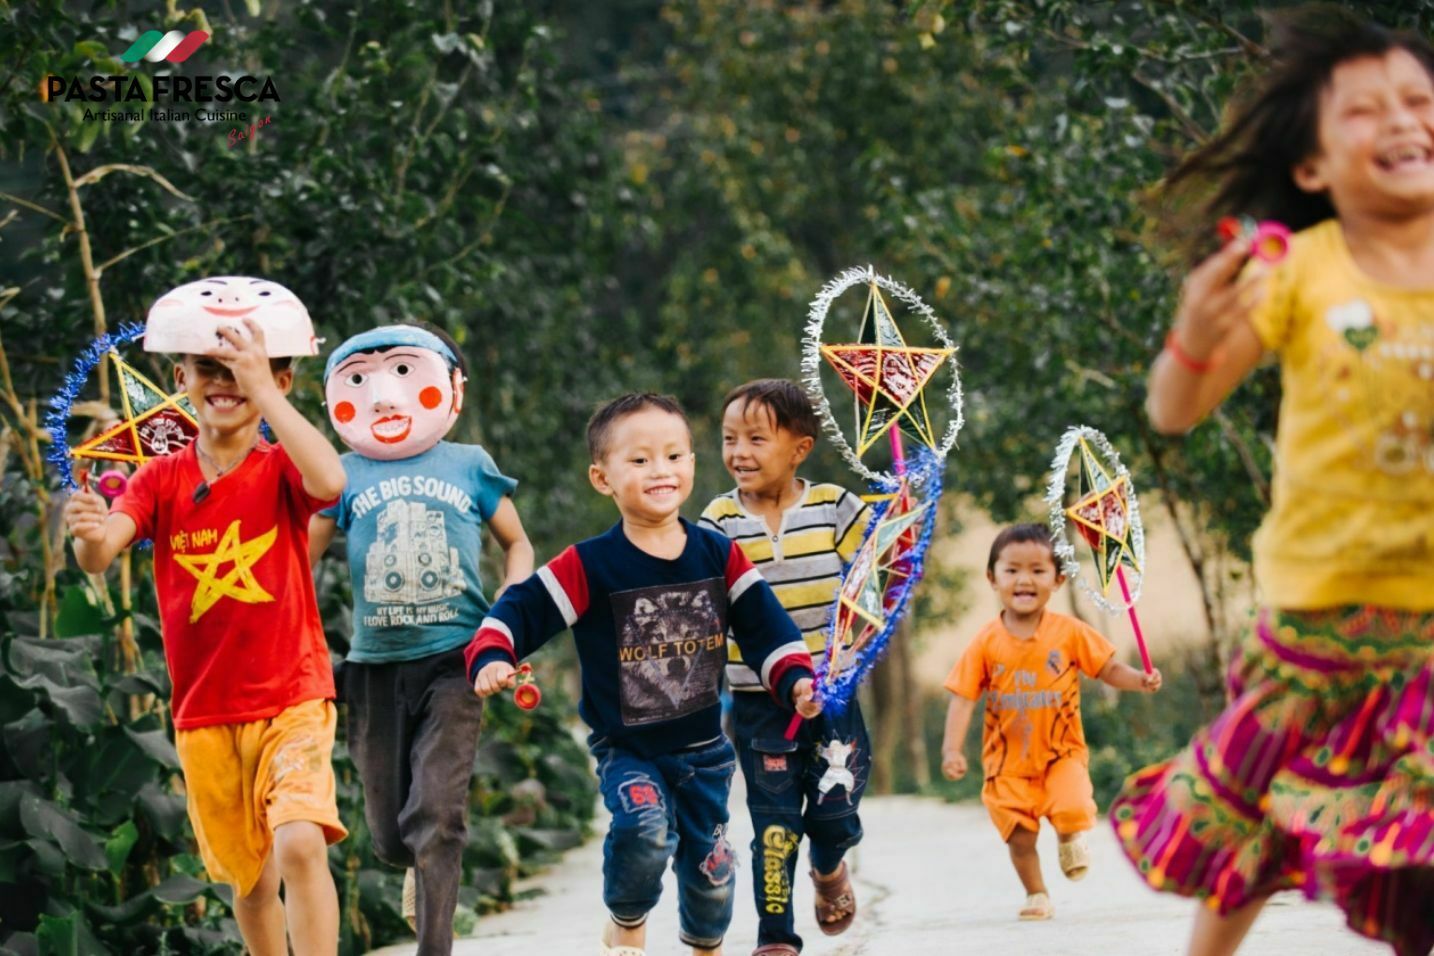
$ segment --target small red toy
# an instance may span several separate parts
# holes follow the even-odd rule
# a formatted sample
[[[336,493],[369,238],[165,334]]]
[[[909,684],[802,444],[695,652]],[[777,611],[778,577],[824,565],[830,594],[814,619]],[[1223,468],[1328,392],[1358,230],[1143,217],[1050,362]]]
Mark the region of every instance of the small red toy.
[[[1291,231],[1284,224],[1271,220],[1257,221],[1247,216],[1222,218],[1217,225],[1218,232],[1224,242],[1228,243],[1237,239],[1247,237],[1251,239],[1251,256],[1272,266],[1284,259],[1289,250]]]
[[[516,674],[517,684],[514,690],[514,702],[521,710],[533,710],[540,704],[542,696],[540,688],[536,684],[531,665],[527,663],[521,663],[517,669]]]

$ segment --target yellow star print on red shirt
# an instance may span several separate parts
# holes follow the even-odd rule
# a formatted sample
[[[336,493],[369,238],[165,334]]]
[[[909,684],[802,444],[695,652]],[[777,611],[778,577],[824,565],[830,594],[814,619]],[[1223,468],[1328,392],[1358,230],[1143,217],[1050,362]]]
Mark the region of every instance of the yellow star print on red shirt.
[[[174,560],[198,581],[191,604],[189,622],[194,623],[223,597],[250,604],[270,603],[276,600],[256,580],[252,571],[253,566],[273,545],[277,536],[277,526],[254,538],[244,541],[240,537],[240,519],[235,519],[224,532],[215,550],[207,554],[174,554]],[[232,565],[222,576],[218,572],[225,563]]]

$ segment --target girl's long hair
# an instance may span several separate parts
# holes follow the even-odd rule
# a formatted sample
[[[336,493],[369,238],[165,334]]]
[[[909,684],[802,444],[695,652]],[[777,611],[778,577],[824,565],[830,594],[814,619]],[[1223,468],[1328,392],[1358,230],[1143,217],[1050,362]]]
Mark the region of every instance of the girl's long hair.
[[[1320,99],[1337,65],[1352,59],[1382,56],[1397,48],[1408,51],[1434,76],[1434,47],[1418,35],[1384,28],[1333,4],[1314,4],[1270,15],[1268,69],[1232,103],[1220,133],[1185,157],[1167,178],[1156,196],[1168,231],[1192,259],[1208,253],[1213,242],[1213,224],[1222,215],[1245,215],[1282,222],[1296,231],[1336,215],[1327,195],[1304,192],[1293,182],[1293,168],[1317,153]],[[1187,215],[1192,206],[1200,208],[1200,215]]]

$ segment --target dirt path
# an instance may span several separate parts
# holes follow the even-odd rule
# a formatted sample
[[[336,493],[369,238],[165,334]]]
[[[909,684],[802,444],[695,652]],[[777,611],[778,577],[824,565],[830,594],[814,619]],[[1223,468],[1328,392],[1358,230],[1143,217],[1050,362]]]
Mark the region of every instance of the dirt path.
[[[811,883],[799,876],[797,900],[806,956],[947,956],[954,953],[1006,952],[1154,956],[1183,954],[1194,904],[1146,889],[1124,860],[1104,822],[1092,835],[1093,869],[1086,880],[1072,884],[1061,878],[1055,864],[1055,835],[1045,830],[1040,848],[1058,915],[1049,923],[1018,923],[1014,916],[1024,896],[1003,847],[979,804],[953,805],[920,797],[869,798],[861,808],[867,838],[852,856],[861,913],[849,933],[832,939],[819,934],[810,911]],[[509,912],[482,919],[476,936],[459,942],[454,951],[461,956],[592,956],[605,913],[601,904],[601,838],[569,853],[562,864],[534,882],[544,893]],[[1337,910],[1287,895],[1273,901],[1241,951],[1252,956],[1306,956],[1312,954],[1363,956],[1390,952],[1347,931]],[[726,956],[747,956],[755,944],[756,921],[750,890],[751,828],[744,812],[734,812],[733,841],[742,849],[736,913],[727,941]],[[670,874],[667,891],[651,918],[648,952],[654,956],[686,953],[678,944],[675,900]],[[414,953],[413,946],[382,949],[389,956]],[[744,807],[740,793],[733,792],[733,811]]]

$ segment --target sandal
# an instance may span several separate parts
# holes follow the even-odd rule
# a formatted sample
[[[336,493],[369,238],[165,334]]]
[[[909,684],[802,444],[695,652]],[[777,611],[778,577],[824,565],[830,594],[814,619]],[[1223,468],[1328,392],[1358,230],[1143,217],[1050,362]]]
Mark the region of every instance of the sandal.
[[[751,956],[800,956],[800,951],[794,946],[784,943],[776,943],[770,944],[762,945],[753,950]]]
[[[617,925],[609,919],[603,929],[600,938],[599,956],[646,956],[645,949],[624,945],[615,945],[610,942],[610,934]]]
[[[1084,833],[1079,833],[1070,840],[1059,843],[1058,848],[1059,865],[1064,875],[1071,881],[1078,881],[1086,876],[1090,863],[1090,854]]]
[[[1040,921],[1052,919],[1054,915],[1054,909],[1047,893],[1027,894],[1025,904],[1019,912],[1019,920],[1024,921]]]
[[[850,927],[856,914],[857,905],[846,862],[844,860],[838,870],[830,876],[822,877],[813,868],[811,875],[816,893],[815,910],[818,926],[825,935],[833,936],[841,934]]]

